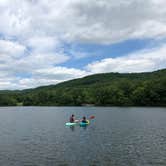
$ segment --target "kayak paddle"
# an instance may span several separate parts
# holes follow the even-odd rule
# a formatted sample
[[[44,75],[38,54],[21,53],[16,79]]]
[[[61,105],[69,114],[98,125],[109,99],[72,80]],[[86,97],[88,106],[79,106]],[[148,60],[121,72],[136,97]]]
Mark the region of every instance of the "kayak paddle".
[[[94,119],[96,117],[94,116],[90,116],[89,119]]]

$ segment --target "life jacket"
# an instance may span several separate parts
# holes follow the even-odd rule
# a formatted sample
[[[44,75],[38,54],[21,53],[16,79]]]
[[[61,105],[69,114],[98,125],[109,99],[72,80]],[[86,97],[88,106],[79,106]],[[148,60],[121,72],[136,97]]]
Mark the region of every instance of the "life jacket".
[[[87,123],[87,120],[82,120],[82,123]]]

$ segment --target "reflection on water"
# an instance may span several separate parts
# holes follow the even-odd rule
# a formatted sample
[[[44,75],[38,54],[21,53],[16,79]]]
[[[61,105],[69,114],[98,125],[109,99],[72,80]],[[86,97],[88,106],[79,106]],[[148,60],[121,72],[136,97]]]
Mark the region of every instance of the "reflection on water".
[[[71,131],[75,131],[75,127],[76,128],[78,127],[83,129],[86,130],[88,126],[89,125],[84,126],[80,126],[78,125],[76,126],[68,126],[66,127],[70,128]]]
[[[0,166],[8,166],[29,165],[42,166],[46,165],[50,166],[55,165],[70,165],[75,166],[94,165],[99,166],[103,165],[114,166],[166,166],[166,108],[141,108],[95,107],[24,107],[4,107],[0,109]],[[95,119],[91,120],[90,125],[84,127],[76,126],[67,127],[65,124],[72,113],[79,117],[85,116],[89,117],[94,115]]]
[[[71,131],[74,131],[75,130],[75,126],[70,126]]]

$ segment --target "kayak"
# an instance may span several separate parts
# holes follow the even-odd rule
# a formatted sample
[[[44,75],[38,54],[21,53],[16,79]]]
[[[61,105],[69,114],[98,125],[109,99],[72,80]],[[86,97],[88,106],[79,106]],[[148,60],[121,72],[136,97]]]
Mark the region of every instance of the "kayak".
[[[75,122],[68,122],[67,121],[66,126],[74,126],[78,124],[79,120],[75,120]]]
[[[80,122],[77,120],[75,122],[71,123],[72,122],[68,122],[67,121],[66,126],[74,126],[79,124],[82,128],[83,127],[89,125],[90,121],[88,119],[87,122],[88,123]]]
[[[80,127],[84,127],[88,125],[89,125],[90,121],[88,119],[86,123],[84,122],[80,122],[79,125],[80,123]]]
[[[66,126],[74,126],[78,124],[78,123],[73,122],[75,123],[68,122],[67,121]]]

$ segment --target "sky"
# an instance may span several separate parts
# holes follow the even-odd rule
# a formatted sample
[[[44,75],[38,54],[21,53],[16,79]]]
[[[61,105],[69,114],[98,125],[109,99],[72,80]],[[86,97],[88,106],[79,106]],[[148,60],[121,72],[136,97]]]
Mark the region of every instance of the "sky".
[[[74,0],[0,0],[0,90],[9,89],[21,89],[34,88],[40,86],[60,83],[64,81],[82,77],[96,73],[117,72],[121,73],[144,72],[148,72],[166,68],[166,0]]]

